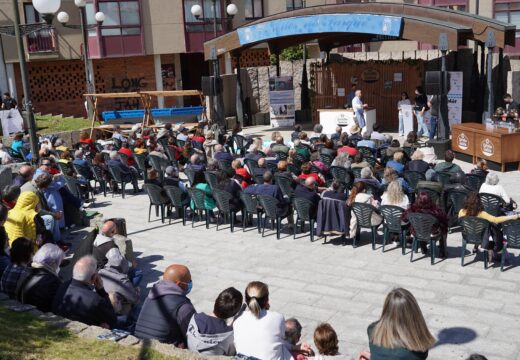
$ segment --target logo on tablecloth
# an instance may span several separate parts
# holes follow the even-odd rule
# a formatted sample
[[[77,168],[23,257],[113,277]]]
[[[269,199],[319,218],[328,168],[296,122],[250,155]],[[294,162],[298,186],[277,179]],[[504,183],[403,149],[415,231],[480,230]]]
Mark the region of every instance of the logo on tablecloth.
[[[490,157],[494,155],[494,146],[491,140],[487,138],[481,142],[481,150],[483,154],[484,155]]]
[[[467,150],[469,147],[469,140],[467,136],[463,133],[460,133],[457,138],[457,143],[458,147],[462,150]]]
[[[341,113],[336,117],[337,125],[341,126],[345,126],[349,124],[348,123],[349,120],[346,115],[347,114]]]

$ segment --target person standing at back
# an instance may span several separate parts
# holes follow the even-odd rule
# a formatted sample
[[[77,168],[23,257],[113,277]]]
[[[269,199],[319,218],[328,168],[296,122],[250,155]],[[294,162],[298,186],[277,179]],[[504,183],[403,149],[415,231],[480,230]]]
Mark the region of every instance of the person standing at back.
[[[234,338],[236,350],[238,354],[264,360],[284,360],[293,358],[284,340],[285,330],[285,321],[283,315],[270,310],[268,286],[264,283],[257,281],[249,283],[245,291],[245,299],[247,308],[239,318],[234,322]]]
[[[417,134],[420,138],[422,136],[429,137],[429,132],[427,127],[424,121],[424,114],[428,109],[427,98],[422,87],[418,86],[415,91],[415,101],[414,112],[416,116],[417,120],[418,127]]]
[[[411,102],[407,93],[408,92],[401,92],[401,97],[397,104],[398,110],[399,126],[398,130],[399,132],[399,136],[404,136],[404,116],[402,110],[402,106],[405,105],[411,105]]]

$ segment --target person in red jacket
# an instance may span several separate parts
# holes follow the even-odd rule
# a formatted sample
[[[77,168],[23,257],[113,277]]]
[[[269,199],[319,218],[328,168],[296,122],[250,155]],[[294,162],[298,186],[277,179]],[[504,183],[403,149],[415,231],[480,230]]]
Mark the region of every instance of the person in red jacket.
[[[301,169],[302,173],[297,177],[304,180],[309,177],[313,177],[316,181],[319,187],[324,187],[325,183],[323,179],[319,174],[311,172],[311,162],[307,162],[301,165]]]

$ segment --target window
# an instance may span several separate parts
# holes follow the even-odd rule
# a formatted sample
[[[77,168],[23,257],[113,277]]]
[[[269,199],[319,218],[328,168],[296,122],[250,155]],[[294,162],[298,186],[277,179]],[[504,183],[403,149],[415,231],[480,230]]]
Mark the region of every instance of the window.
[[[55,52],[57,49],[57,41],[56,34],[54,28],[49,28],[36,31],[26,35],[27,47],[29,53],[34,53]],[[33,7],[32,3],[24,3],[24,7],[25,23],[30,24],[40,23],[42,20],[39,13]]]
[[[101,27],[101,36],[141,35],[140,9],[138,0],[126,0],[124,1],[98,1],[98,9],[105,14],[105,19]],[[87,8],[86,8],[88,24],[95,24],[96,22],[94,17],[96,10],[93,3],[87,3]],[[96,36],[96,30],[89,30],[89,36]]]
[[[213,32],[213,17],[216,16],[217,20],[217,31],[222,31],[222,4],[220,0],[217,3],[216,15],[214,13],[212,0],[184,0],[184,13],[185,17],[186,31],[191,32]],[[202,14],[198,20],[191,14],[191,9],[193,5],[200,5],[202,8]]]
[[[495,13],[495,19],[503,22],[512,24],[517,26],[516,38],[520,38],[520,3],[516,2],[500,2],[496,1],[494,9]]]
[[[263,0],[246,0],[245,3],[245,18],[248,19],[253,19],[262,18],[263,16]]]
[[[453,10],[462,11],[466,12],[468,8],[467,0],[433,0],[433,5],[443,8]]]
[[[301,0],[286,0],[286,7],[287,11],[290,11],[298,9],[303,8],[303,1]]]

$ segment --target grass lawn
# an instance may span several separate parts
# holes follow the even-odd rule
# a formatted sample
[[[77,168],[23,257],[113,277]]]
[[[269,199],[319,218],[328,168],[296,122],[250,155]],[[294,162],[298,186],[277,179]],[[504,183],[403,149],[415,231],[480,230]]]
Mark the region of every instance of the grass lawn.
[[[91,120],[82,118],[61,118],[50,116],[36,116],[36,123],[39,134],[46,134],[59,132],[72,131],[81,129],[86,128],[90,128],[91,124]]]
[[[60,360],[64,359],[79,360],[103,359],[118,360],[155,360],[172,359],[153,350],[122,346],[110,341],[103,341],[92,339],[81,338],[64,329],[57,328],[29,314],[13,312],[4,307],[0,307],[0,359],[19,360],[31,360],[35,359],[42,360]]]

